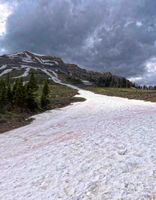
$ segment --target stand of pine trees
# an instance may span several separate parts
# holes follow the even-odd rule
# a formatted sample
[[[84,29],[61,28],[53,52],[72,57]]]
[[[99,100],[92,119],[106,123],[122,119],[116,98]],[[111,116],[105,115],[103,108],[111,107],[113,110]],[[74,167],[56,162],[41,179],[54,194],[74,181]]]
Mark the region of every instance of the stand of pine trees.
[[[102,87],[109,87],[124,88],[129,88],[133,86],[131,82],[125,78],[122,77],[108,76],[104,78],[102,77],[98,78],[97,83],[96,81],[97,86]]]
[[[28,111],[29,112],[33,112],[40,108],[45,109],[46,109],[49,103],[49,90],[48,81],[45,81],[44,86],[42,90],[42,94],[41,97],[40,102],[37,102],[37,97],[38,93],[37,93],[39,86],[37,83],[37,81],[33,73],[32,73],[28,82],[26,84],[22,79],[18,79],[13,82],[15,83],[10,83],[10,81],[8,80],[0,80],[0,112],[2,113],[6,111],[10,111],[15,110],[22,112]]]

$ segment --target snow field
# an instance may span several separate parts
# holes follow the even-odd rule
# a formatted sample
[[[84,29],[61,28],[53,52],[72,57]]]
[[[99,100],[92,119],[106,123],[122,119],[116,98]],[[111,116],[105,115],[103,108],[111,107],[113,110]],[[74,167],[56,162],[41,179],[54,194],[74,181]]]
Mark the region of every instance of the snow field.
[[[36,116],[32,124],[0,135],[0,150],[1,154],[0,165],[0,200],[39,200],[46,199],[55,200],[59,199],[68,200],[112,200],[147,200],[156,198],[156,115],[156,107],[154,103],[124,99],[115,97],[110,97],[99,95],[87,91],[79,90],[81,96],[87,99],[85,102],[76,103],[67,107],[47,112]]]

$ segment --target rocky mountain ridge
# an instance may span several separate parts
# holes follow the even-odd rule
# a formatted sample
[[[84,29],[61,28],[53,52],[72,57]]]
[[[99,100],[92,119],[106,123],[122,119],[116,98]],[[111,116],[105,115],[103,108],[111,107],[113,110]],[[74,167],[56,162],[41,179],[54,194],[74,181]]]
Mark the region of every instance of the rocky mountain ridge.
[[[74,64],[70,64],[64,63],[64,61],[60,58],[52,56],[48,56],[29,52],[30,51],[23,51],[25,52],[15,53],[17,54],[4,55],[0,56],[0,78],[5,78],[9,76],[12,79],[20,78],[27,79],[32,71],[34,73],[41,79],[46,77],[46,78],[54,80],[59,74],[62,74],[67,77],[72,77],[70,78],[83,81],[87,81],[94,84],[100,83],[101,85],[106,86],[105,82],[109,82],[109,80],[112,84],[116,84],[117,87],[120,86],[120,81],[121,83],[124,79],[125,85],[125,87],[129,87],[131,86],[131,82],[122,77],[115,76],[110,73],[111,72],[105,73],[96,72],[92,71],[88,71],[85,69],[83,69]]]

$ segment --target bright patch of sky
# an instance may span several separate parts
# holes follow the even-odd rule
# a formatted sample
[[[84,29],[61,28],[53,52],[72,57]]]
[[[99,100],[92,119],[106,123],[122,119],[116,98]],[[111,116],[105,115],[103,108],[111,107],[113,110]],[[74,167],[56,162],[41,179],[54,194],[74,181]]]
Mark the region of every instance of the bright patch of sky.
[[[11,13],[11,9],[8,5],[8,4],[5,3],[1,4],[0,2],[0,36],[3,36],[6,32],[6,22],[8,17]]]
[[[141,27],[143,25],[141,21],[137,21],[136,24],[136,26]]]
[[[154,58],[156,57],[152,58],[147,62],[146,67],[148,73],[155,73],[156,75],[156,58]]]
[[[147,85],[153,85],[153,80],[155,80],[156,74],[156,57],[153,57],[149,59],[145,64],[145,70],[146,70],[143,76],[139,76],[130,78],[128,79],[139,84],[142,84],[143,83]]]
[[[130,25],[134,23],[133,20],[129,20],[131,21],[127,21],[124,26],[124,27],[128,27]]]

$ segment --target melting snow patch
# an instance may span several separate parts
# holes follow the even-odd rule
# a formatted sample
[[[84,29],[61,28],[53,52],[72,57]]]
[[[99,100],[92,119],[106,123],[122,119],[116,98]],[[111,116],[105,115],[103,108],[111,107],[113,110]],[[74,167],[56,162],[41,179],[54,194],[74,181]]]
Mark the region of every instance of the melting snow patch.
[[[25,65],[21,65],[22,70],[24,68],[29,68],[31,66]]]
[[[7,68],[7,65],[4,65],[0,67],[0,70],[3,70]]]
[[[0,77],[12,71],[14,69],[8,69],[4,70],[1,74],[0,72]]]
[[[57,65],[59,65],[58,61],[52,61]]]
[[[16,77],[13,78],[17,79],[15,78],[27,77],[29,74],[31,68],[29,67],[30,68],[26,68],[25,72],[23,73],[24,74]]]
[[[23,62],[27,62],[32,63],[33,62],[32,58],[29,54],[25,53],[25,57],[23,58],[22,59]]]
[[[55,72],[49,70],[49,71],[46,69],[40,69],[40,70],[50,77],[55,83],[61,84],[61,82],[58,78]]]
[[[37,57],[34,58],[40,63],[43,64],[45,64],[41,61],[43,60]]]

